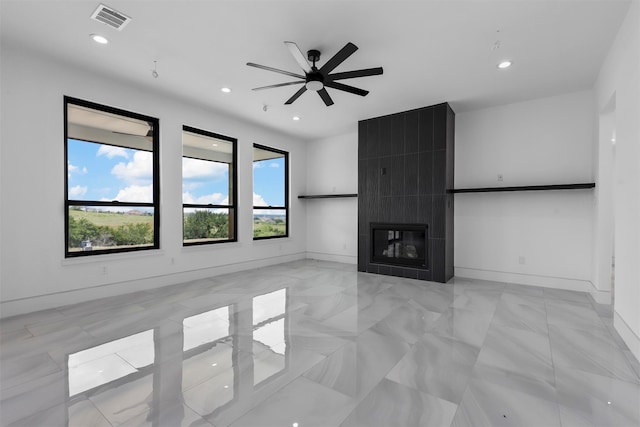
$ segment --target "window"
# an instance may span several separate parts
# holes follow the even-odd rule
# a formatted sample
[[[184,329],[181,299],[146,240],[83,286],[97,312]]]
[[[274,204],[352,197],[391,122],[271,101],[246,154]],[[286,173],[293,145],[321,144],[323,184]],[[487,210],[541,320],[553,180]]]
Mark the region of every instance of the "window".
[[[183,196],[183,242],[184,246],[232,241],[236,241],[236,210],[235,206],[236,194],[236,139],[184,126],[183,131],[182,186]]]
[[[65,96],[64,101],[65,140],[65,257],[71,257],[159,248],[159,186],[158,119]]]
[[[289,224],[288,215],[288,153],[267,147],[254,144],[253,151],[253,229],[254,239],[259,239],[281,237],[287,237]]]

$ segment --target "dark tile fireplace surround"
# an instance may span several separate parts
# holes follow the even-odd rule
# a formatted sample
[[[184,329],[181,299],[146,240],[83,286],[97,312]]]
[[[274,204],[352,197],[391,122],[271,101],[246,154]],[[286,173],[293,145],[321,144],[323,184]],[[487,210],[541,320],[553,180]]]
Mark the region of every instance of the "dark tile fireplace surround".
[[[453,188],[454,156],[454,134],[455,114],[447,103],[376,118],[360,121],[358,133],[358,270],[366,272],[441,282],[445,282],[453,277],[453,194],[447,193],[447,189]]]

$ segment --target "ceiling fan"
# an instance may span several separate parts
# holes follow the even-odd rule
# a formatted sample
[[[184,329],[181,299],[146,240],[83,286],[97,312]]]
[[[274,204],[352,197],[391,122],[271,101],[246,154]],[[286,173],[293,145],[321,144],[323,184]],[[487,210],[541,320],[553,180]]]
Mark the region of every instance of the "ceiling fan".
[[[307,90],[316,91],[327,106],[333,105],[333,101],[326,89],[327,87],[362,96],[366,96],[370,92],[362,89],[336,82],[336,80],[340,80],[377,75],[381,75],[383,71],[382,67],[371,68],[330,74],[333,70],[355,52],[358,48],[353,43],[349,42],[320,68],[315,67],[320,58],[320,51],[314,49],[307,52],[307,60],[295,42],[284,41],[296,61],[304,71],[304,75],[249,62],[248,66],[254,67],[294,77],[301,80],[254,88],[253,90],[260,90],[305,83],[291,98],[286,101],[285,105],[291,104]]]

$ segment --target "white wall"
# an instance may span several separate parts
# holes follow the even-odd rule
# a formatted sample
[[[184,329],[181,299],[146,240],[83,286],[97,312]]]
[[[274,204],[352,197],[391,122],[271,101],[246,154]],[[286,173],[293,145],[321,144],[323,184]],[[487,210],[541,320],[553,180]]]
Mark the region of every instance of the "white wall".
[[[591,276],[593,221],[593,190],[566,190],[558,191],[455,194],[455,276],[468,277],[585,291],[592,291]],[[455,188],[582,183],[593,182],[593,146],[595,137],[593,92],[589,91],[575,93],[456,114]],[[498,174],[503,175],[503,182],[498,182]]]
[[[329,199],[310,199],[305,201],[307,209],[307,254],[309,258],[357,264],[357,239],[358,227],[357,198],[333,198]],[[307,185],[306,194],[356,194],[358,189],[358,142],[357,131],[335,137],[309,142],[307,146]]]
[[[606,113],[611,99],[615,97],[615,126],[616,134],[615,163],[602,167],[613,169],[613,195],[607,198],[614,201],[613,215],[615,226],[615,254],[614,325],[635,356],[640,360],[640,5],[637,1],[633,3],[601,69],[595,88],[598,113]],[[606,203],[607,197],[602,197],[601,203]],[[603,137],[600,145],[608,143]]]
[[[157,287],[197,278],[305,257],[306,231],[305,206],[294,196],[306,190],[306,147],[304,142],[184,102],[77,69],[3,44],[1,55],[1,189],[0,310],[3,317],[116,294]],[[160,118],[161,224],[161,250],[135,253],[103,255],[79,259],[64,259],[64,182],[63,95],[80,98]],[[181,129],[184,124],[238,138],[239,205],[238,242],[209,246],[182,248],[181,171]],[[290,238],[252,242],[252,146],[253,142],[289,151],[291,168]]]

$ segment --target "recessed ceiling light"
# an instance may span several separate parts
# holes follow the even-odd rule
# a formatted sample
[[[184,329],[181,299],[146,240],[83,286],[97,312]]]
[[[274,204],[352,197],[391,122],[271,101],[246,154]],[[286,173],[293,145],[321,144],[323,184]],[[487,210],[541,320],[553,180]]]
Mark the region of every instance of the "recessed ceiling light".
[[[221,87],[221,91],[225,93],[230,93],[231,91],[231,89],[227,87],[223,87],[222,89]]]
[[[298,116],[294,116],[292,119],[295,121],[299,121],[300,119],[300,117]]]
[[[91,34],[90,36],[96,43],[103,44],[107,44],[110,42],[105,37],[97,34]]]
[[[506,60],[501,62],[496,66],[500,69],[504,69],[509,68],[512,64],[512,62],[508,60]]]

